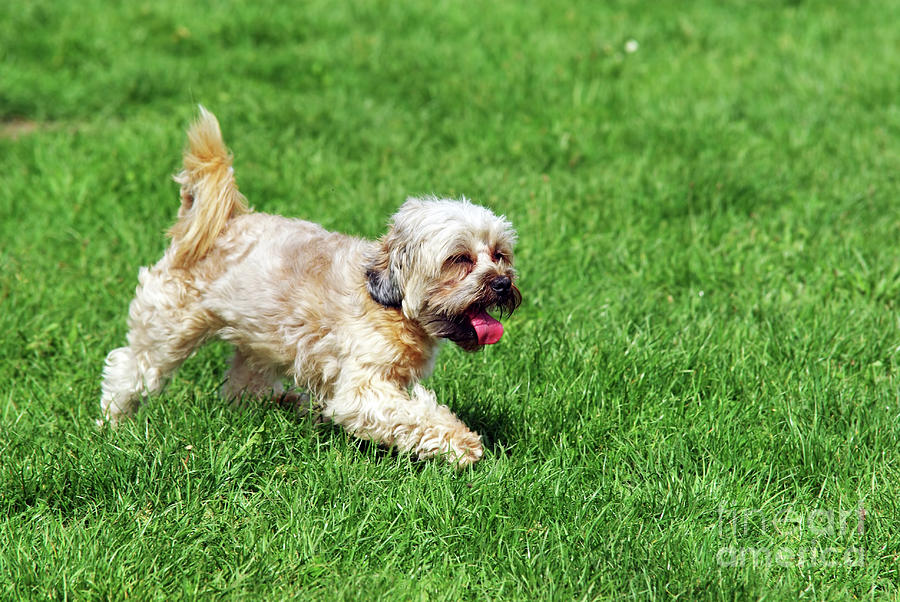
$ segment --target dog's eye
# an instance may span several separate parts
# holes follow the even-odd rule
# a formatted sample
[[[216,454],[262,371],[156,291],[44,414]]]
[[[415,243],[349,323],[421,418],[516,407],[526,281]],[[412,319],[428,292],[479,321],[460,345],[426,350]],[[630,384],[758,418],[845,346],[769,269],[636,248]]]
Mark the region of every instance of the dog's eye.
[[[507,260],[507,256],[500,252],[495,252],[493,256],[494,261],[498,263],[502,262]]]
[[[475,263],[469,255],[461,254],[456,256],[452,257],[450,261],[455,264],[469,265],[473,265]]]

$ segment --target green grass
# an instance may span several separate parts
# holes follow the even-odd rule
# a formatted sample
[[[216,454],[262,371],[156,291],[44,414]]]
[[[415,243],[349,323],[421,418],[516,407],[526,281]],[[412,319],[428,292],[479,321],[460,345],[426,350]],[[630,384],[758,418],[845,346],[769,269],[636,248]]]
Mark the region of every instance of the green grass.
[[[0,599],[319,599],[887,598],[900,596],[900,321],[900,218],[900,85],[899,2],[412,2],[208,3],[15,0],[0,8]],[[174,182],[184,130],[200,101],[218,115],[234,153],[240,186],[258,210],[308,218],[342,231],[375,238],[406,194],[466,195],[510,217],[520,233],[517,261],[525,300],[500,344],[472,356],[447,346],[427,384],[488,442],[485,459],[459,474],[441,462],[415,462],[276,410],[226,408],[215,395],[229,349],[215,344],[200,350],[134,421],[113,432],[95,429],[103,357],[124,340],[126,312],[139,267],[159,258],[178,203]],[[860,562],[846,563],[829,550],[864,552]],[[826,517],[853,514],[844,528]]]

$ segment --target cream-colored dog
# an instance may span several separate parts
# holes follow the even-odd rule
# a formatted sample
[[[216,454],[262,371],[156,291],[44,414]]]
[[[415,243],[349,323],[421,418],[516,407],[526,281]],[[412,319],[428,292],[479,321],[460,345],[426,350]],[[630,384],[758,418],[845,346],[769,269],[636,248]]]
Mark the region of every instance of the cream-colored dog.
[[[418,382],[432,371],[441,338],[450,340],[469,352],[498,341],[504,332],[500,323],[486,312],[492,307],[511,314],[521,301],[512,264],[515,234],[509,221],[465,200],[408,199],[394,216],[386,235],[374,242],[327,231],[315,223],[249,211],[235,183],[231,161],[215,117],[201,107],[201,116],[188,133],[189,145],[184,155],[184,168],[175,178],[181,185],[181,205],[168,248],[156,266],[140,268],[139,285],[129,311],[128,346],[112,350],[106,359],[101,404],[103,417],[113,424],[135,411],[142,397],[158,392],[169,376],[199,346],[216,335],[237,347],[222,393],[227,397],[285,397],[282,376],[308,392],[324,416],[358,436],[424,457],[443,455],[461,467],[482,457],[481,439]]]

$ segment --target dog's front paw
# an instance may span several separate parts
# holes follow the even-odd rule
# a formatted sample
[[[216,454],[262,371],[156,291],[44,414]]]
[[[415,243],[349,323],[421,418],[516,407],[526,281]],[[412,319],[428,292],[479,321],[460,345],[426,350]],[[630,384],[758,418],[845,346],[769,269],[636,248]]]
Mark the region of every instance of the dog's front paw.
[[[424,435],[413,445],[405,446],[399,441],[394,441],[401,444],[397,447],[411,449],[421,459],[436,457],[442,457],[452,464],[461,469],[471,465],[480,460],[483,454],[483,448],[480,436],[476,433],[471,431],[462,423],[457,420],[452,426],[446,430],[432,427],[425,430]]]
[[[461,469],[471,465],[480,460],[483,454],[483,448],[480,436],[476,433],[466,429],[464,432],[454,433],[449,440],[444,454],[446,459],[457,467]]]

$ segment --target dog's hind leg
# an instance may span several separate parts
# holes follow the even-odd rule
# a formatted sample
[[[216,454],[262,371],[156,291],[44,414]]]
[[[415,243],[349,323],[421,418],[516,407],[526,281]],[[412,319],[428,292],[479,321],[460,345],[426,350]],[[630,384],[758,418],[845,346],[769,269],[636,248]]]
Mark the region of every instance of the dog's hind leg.
[[[286,390],[282,381],[282,374],[270,364],[265,362],[254,362],[252,356],[239,348],[237,348],[225,376],[225,381],[220,392],[224,399],[234,401],[250,400],[263,401],[273,401],[283,408],[293,410],[304,416],[312,409],[310,395],[294,390]]]
[[[128,346],[115,349],[108,354],[103,374],[101,405],[102,418],[113,424],[135,412],[142,397],[158,392],[172,373],[212,332],[213,321],[207,312],[201,310],[195,294],[186,287],[183,280],[168,274],[164,261],[152,268],[141,268],[136,296],[129,307]]]
[[[222,397],[228,400],[239,400],[243,398],[256,399],[276,399],[282,396],[285,391],[280,375],[271,365],[254,363],[251,356],[237,347],[231,360],[221,392]]]

